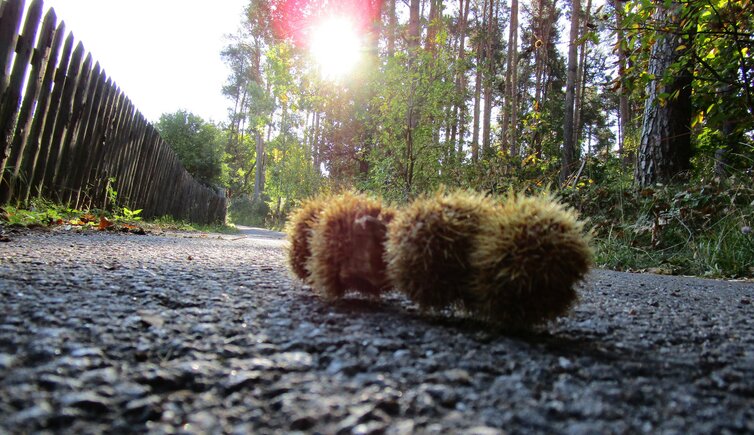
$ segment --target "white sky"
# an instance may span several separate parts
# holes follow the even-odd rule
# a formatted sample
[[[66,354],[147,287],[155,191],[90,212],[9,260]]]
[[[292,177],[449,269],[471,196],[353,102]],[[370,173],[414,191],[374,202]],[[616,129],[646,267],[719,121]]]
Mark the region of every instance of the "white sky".
[[[230,72],[220,59],[220,52],[227,42],[225,35],[234,33],[240,25],[246,0],[45,0],[45,8],[54,7],[59,20],[65,20],[67,31],[71,31],[120,87],[147,119],[157,121],[162,113],[185,109],[200,116],[206,120],[225,121],[229,104],[222,95],[221,89]]]

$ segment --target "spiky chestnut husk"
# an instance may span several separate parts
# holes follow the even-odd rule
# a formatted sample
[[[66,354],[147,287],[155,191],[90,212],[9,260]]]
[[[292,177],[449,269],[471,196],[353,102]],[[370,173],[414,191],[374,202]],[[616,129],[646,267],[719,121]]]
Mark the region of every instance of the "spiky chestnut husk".
[[[286,232],[289,243],[288,252],[288,259],[289,265],[293,273],[300,279],[306,283],[310,284],[310,274],[306,267],[306,263],[311,255],[310,243],[312,228],[317,221],[327,202],[328,196],[318,196],[305,201],[299,208],[295,210],[289,215],[286,227]]]
[[[586,275],[591,265],[592,253],[583,224],[572,210],[567,209],[550,196],[526,197],[514,194],[492,215],[489,221],[481,226],[476,246],[471,256],[471,266],[478,271],[470,287],[475,303],[470,310],[483,319],[517,329],[526,329],[565,314],[578,298],[573,286]]]
[[[310,242],[311,255],[304,266],[309,273],[312,286],[329,299],[335,299],[343,296],[348,290],[352,290],[375,296],[390,287],[385,271],[384,250],[387,223],[393,218],[395,211],[391,208],[383,205],[381,201],[361,194],[349,192],[329,199],[313,227]]]
[[[456,191],[449,193],[441,191],[434,195],[418,199],[399,212],[388,227],[388,237],[386,245],[386,258],[388,265],[388,276],[397,289],[405,294],[423,309],[440,309],[451,306],[463,306],[469,304],[470,295],[467,288],[475,272],[470,262],[470,255],[474,248],[476,237],[482,223],[488,221],[495,207],[491,200],[480,194],[466,191]]]

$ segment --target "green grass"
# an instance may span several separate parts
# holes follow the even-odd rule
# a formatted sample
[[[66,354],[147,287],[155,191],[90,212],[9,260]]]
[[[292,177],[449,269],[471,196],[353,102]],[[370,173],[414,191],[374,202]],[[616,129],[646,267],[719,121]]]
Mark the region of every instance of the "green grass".
[[[591,224],[594,236],[595,262],[600,267],[619,270],[645,271],[722,278],[754,278],[754,233],[750,230],[754,223],[754,188],[733,177],[725,181],[706,181],[702,179],[676,186],[660,186],[639,190],[613,180],[562,193],[563,199],[579,211]]]
[[[152,227],[164,230],[181,231],[190,231],[211,233],[232,234],[238,234],[239,230],[232,224],[218,224],[210,225],[198,224],[185,221],[180,221],[170,216],[162,216],[162,217],[146,221],[145,223],[148,227]]]

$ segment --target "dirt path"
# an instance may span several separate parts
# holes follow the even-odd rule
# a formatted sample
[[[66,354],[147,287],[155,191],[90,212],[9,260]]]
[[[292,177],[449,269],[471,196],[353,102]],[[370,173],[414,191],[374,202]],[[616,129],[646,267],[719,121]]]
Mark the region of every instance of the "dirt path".
[[[582,300],[572,315],[528,336],[509,336],[466,320],[444,316],[426,317],[396,294],[377,302],[352,299],[329,305],[289,279],[284,266],[283,240],[273,234],[249,232],[250,236],[146,235],[43,233],[9,234],[11,241],[0,245],[0,434],[48,430],[70,433],[198,433],[462,433],[477,434],[510,433],[754,433],[754,284],[596,271],[581,290]]]

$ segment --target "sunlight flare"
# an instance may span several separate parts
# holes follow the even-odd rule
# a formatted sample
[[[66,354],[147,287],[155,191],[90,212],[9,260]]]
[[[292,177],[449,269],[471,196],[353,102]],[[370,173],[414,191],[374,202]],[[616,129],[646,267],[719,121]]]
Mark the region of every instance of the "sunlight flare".
[[[312,56],[318,66],[323,77],[329,79],[336,80],[348,74],[357,64],[361,56],[361,38],[353,22],[345,17],[332,17],[323,21],[314,28],[311,33],[310,50]]]

